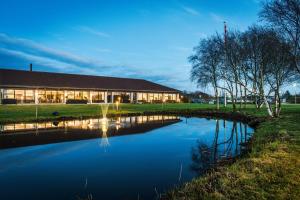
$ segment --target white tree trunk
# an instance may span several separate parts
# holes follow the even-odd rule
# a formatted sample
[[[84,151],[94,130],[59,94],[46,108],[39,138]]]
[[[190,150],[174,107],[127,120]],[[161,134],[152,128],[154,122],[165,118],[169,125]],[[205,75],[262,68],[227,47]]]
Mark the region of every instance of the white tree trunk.
[[[218,90],[216,87],[215,91],[215,95],[216,99],[217,110],[219,110],[219,97]]]
[[[268,101],[267,100],[266,96],[264,94],[263,96],[264,102],[266,106],[269,116],[273,117],[273,114],[272,109]]]

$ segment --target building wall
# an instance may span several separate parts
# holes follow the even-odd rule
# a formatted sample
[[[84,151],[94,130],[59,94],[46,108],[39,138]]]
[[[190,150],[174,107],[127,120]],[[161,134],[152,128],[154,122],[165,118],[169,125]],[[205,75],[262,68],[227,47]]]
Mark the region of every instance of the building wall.
[[[117,102],[124,103],[155,103],[170,102],[174,103],[176,102],[180,102],[179,93],[173,93],[137,92],[129,92],[107,91],[102,91],[80,90],[69,90],[33,89],[26,89],[10,88],[8,89],[0,89],[0,95],[1,103],[3,103],[3,100],[15,100],[17,104],[48,104],[55,103],[59,104],[68,103],[76,101],[91,103],[113,103]]]

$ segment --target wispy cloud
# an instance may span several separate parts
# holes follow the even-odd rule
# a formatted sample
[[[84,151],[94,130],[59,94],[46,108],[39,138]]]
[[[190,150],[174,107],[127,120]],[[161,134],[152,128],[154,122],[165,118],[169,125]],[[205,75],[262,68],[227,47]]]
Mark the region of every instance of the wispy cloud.
[[[201,14],[196,10],[193,8],[185,6],[182,6],[182,9],[187,13],[191,15],[194,15],[197,16]]]
[[[26,61],[35,63],[38,66],[43,66],[52,68],[60,71],[64,71],[71,72],[75,71],[83,73],[87,73],[90,74],[95,73],[95,71],[87,68],[84,68],[76,66],[76,65],[63,62],[49,58],[41,56],[34,55],[20,51],[7,49],[5,48],[0,48],[0,54],[3,54],[8,56],[13,57],[20,59],[26,60]]]
[[[97,61],[95,61],[85,57],[69,53],[69,52],[59,50],[51,48],[48,47],[34,41],[22,38],[12,37],[2,33],[0,33],[0,46],[1,44],[12,49],[18,49],[22,51],[29,52],[27,53],[41,55],[55,59],[72,62],[78,64],[78,63],[85,64],[91,64],[95,62]]]
[[[111,65],[106,65],[100,60],[89,57],[86,57],[59,50],[45,46],[44,45],[28,39],[13,37],[3,33],[0,33],[0,66],[5,66],[9,67],[11,63],[18,63],[18,65],[26,66],[30,63],[34,63],[35,69],[45,68],[51,71],[55,71],[73,73],[109,76],[116,76],[134,78],[141,78],[168,85],[173,76],[171,73],[167,74],[158,73],[154,74],[147,70],[123,64]],[[110,52],[110,49],[98,49],[99,52]]]
[[[94,73],[97,71],[99,72],[107,70],[109,68],[124,68],[120,66],[111,66],[103,64],[101,60],[74,54],[68,52],[55,49],[48,47],[34,41],[22,38],[13,37],[2,33],[0,33],[0,43],[1,53],[10,56],[15,57],[19,59],[22,58],[25,62],[33,62],[39,65],[50,67],[54,69],[58,69],[62,70],[71,71]]]
[[[107,38],[112,36],[109,34],[95,29],[87,26],[79,26],[75,28],[79,30],[80,30],[80,31],[88,33],[94,35],[101,37],[105,37]]]

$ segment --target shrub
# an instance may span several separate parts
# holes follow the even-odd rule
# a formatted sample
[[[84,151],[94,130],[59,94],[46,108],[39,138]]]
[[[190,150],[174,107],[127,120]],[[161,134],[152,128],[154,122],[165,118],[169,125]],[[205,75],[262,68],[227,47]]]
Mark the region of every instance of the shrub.
[[[2,104],[17,104],[17,100],[15,99],[3,99],[2,102]]]
[[[83,100],[73,99],[68,99],[66,102],[66,104],[86,104],[89,102],[87,100]]]

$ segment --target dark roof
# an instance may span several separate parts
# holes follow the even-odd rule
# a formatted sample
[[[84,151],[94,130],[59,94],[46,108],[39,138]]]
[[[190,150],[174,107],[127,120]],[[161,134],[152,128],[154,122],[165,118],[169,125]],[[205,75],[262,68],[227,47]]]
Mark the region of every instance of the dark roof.
[[[168,92],[178,92],[180,91],[168,87],[145,80],[141,79],[122,78],[110,77],[99,76],[83,75],[70,74],[56,73],[43,72],[33,71],[13,70],[9,69],[0,69],[0,86],[5,87],[20,87],[43,88],[78,89],[85,89],[125,91],[145,91]]]

